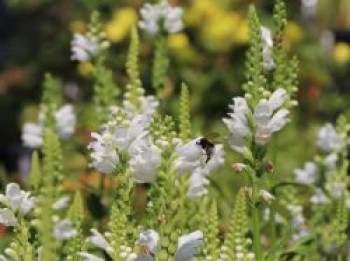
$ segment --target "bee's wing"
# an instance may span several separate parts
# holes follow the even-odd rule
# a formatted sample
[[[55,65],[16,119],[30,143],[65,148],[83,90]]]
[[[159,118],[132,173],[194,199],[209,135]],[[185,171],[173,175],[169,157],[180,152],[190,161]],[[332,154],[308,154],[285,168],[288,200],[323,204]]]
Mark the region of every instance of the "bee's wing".
[[[213,133],[209,133],[204,136],[206,138],[209,140],[213,140],[219,137],[220,135],[220,134],[216,132],[211,132]]]

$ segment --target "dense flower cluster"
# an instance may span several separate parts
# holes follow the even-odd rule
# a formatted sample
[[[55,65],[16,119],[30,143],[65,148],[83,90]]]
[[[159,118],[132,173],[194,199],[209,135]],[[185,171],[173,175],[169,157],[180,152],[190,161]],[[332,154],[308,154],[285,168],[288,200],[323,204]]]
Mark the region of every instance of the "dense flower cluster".
[[[233,149],[238,152],[243,153],[248,150],[247,143],[248,141],[253,139],[255,143],[263,146],[267,144],[270,139],[272,134],[282,129],[289,121],[288,114],[289,116],[289,111],[283,107],[283,106],[289,98],[288,93],[283,89],[276,89],[268,99],[261,99],[255,108],[249,108],[246,98],[238,97],[233,98],[233,103],[228,107],[233,111],[229,114],[229,118],[224,118],[223,120],[230,132],[231,136],[230,144]]]
[[[150,35],[152,36],[156,35],[159,31],[163,32],[164,31],[170,34],[179,32],[183,29],[183,25],[182,18],[183,12],[182,8],[178,7],[174,7],[170,6],[167,0],[163,0],[158,4],[153,5],[148,3],[144,5],[140,12],[142,19],[139,23],[139,27],[144,30]]]
[[[19,185],[15,183],[9,183],[6,187],[6,191],[5,195],[0,194],[0,203],[6,207],[0,209],[0,223],[1,223],[7,226],[17,226],[18,222],[16,216],[18,212],[22,215],[26,215],[33,209],[35,205],[35,198],[30,196],[30,192],[26,192],[20,189]]]

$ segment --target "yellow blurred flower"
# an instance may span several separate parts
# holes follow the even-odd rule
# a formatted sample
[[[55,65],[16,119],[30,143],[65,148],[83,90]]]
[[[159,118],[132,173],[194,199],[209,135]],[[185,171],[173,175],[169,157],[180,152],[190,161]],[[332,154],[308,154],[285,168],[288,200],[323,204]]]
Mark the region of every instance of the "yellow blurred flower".
[[[288,23],[285,30],[285,34],[286,42],[290,45],[296,44],[296,43],[300,42],[303,37],[303,32],[301,27],[296,23],[291,21],[291,22]]]
[[[137,22],[138,18],[136,11],[132,8],[128,7],[117,10],[113,12],[112,20],[106,23],[105,26],[106,37],[109,41],[114,42],[119,42],[123,40],[126,36],[128,36],[131,29],[135,24]]]
[[[215,1],[209,0],[194,0],[192,6],[186,11],[184,19],[185,19],[185,23],[191,26],[196,26],[201,25],[201,24],[214,16],[218,16],[218,13],[220,13],[219,7],[217,5]]]
[[[76,33],[85,33],[87,31],[87,27],[86,23],[85,23],[82,21],[76,20],[78,21],[75,21],[71,22],[70,27],[71,32]]]
[[[234,26],[231,30],[232,40],[234,43],[241,44],[246,44],[249,40],[249,27],[248,22],[244,17],[239,14],[236,13],[231,15],[234,17]]]
[[[335,46],[333,53],[333,56],[336,62],[340,64],[344,64],[350,61],[350,45],[349,45],[345,43],[337,43]]]
[[[80,63],[77,68],[79,73],[84,76],[90,76],[93,71],[93,65],[89,62],[82,62],[84,63]]]
[[[189,45],[189,41],[187,35],[183,33],[180,33],[176,34],[171,34],[168,38],[168,40],[169,48],[175,50],[175,51],[179,51],[184,49],[188,47]]]

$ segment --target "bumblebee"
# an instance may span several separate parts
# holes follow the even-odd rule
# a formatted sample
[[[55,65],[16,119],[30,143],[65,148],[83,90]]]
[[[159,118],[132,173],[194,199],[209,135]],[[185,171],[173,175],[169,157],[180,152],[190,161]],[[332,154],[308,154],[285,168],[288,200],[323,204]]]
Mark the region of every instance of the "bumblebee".
[[[219,136],[219,134],[215,133],[213,133],[201,138],[195,143],[198,145],[202,147],[202,148],[205,152],[207,158],[206,159],[206,163],[210,160],[212,156],[214,151],[215,145],[211,140]]]

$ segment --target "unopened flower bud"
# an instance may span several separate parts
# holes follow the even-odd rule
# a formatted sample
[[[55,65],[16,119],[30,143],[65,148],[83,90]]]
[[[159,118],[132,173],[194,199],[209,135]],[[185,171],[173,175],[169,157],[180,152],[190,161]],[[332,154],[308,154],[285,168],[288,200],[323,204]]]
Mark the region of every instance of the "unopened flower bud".
[[[259,193],[260,197],[267,203],[270,204],[275,198],[272,194],[265,190],[260,190]]]
[[[273,165],[272,161],[266,161],[264,164],[265,169],[267,173],[271,173],[270,174],[274,172],[274,163]]]
[[[235,172],[235,173],[240,174],[246,169],[247,165],[243,163],[235,163],[231,165],[233,166],[232,167]]]

